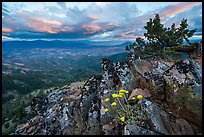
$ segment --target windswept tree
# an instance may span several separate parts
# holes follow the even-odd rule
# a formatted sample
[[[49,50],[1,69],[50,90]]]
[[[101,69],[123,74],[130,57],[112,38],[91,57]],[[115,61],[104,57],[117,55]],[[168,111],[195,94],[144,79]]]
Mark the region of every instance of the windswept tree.
[[[147,31],[144,34],[145,38],[149,41],[145,41],[144,39],[140,38],[136,38],[136,42],[133,43],[125,47],[126,51],[132,52],[133,53],[138,56],[144,55],[145,54],[149,56],[161,56],[164,48],[170,47],[168,48],[175,47],[181,47],[185,46],[184,44],[184,40],[185,40],[191,45],[189,38],[193,36],[197,29],[191,30],[188,29],[187,19],[183,19],[180,24],[179,27],[176,27],[175,23],[172,24],[170,28],[165,28],[163,24],[161,24],[161,20],[160,19],[159,14],[156,14],[154,19],[150,19],[144,27]]]
[[[168,45],[165,44],[168,44],[164,41],[165,39],[166,28],[164,28],[164,26],[160,23],[160,19],[159,14],[156,14],[154,19],[152,20],[151,18],[150,21],[148,21],[146,26],[143,27],[147,30],[146,34],[145,32],[144,35],[147,39],[147,40],[151,41],[155,41],[160,42],[158,43],[164,47]]]
[[[180,27],[176,29],[176,34],[178,37],[178,38],[182,44],[184,38],[189,44],[191,44],[193,43],[190,43],[189,38],[193,36],[196,31],[196,29],[191,30],[187,29],[188,25],[187,23],[187,19],[183,19],[180,24]]]

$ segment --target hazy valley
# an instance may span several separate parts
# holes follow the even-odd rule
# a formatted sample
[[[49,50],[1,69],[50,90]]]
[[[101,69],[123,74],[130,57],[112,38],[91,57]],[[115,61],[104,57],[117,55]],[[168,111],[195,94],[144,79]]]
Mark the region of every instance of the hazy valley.
[[[77,42],[55,42],[41,41],[21,42],[19,41],[15,42],[4,42],[3,45],[2,57],[3,93],[3,103],[4,103],[15,96],[21,94],[25,94],[37,89],[57,86],[67,84],[75,81],[82,80],[91,76],[94,74],[100,73],[101,67],[100,61],[102,57],[109,56],[119,53],[124,53],[124,44],[114,46],[102,45],[92,45],[84,44]]]

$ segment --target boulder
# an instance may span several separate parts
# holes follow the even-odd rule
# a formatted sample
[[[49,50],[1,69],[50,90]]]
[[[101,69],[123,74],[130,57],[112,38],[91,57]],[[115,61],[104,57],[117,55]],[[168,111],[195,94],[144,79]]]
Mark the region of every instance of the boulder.
[[[150,96],[149,90],[148,89],[144,89],[144,90],[140,88],[137,88],[133,90],[132,91],[128,99],[129,100],[131,100],[132,97],[135,97],[135,99],[137,95],[142,95],[144,99],[145,98],[149,98]]]
[[[201,87],[202,83],[202,70],[200,66],[192,60],[190,60],[186,59],[175,63],[172,67],[163,73],[163,77],[165,82],[166,96],[166,100],[169,105],[172,109],[177,110],[177,112],[179,108],[179,116],[184,118],[197,126],[201,128],[202,126],[202,97],[202,91]]]
[[[166,135],[170,134],[167,128],[166,127],[161,115],[162,112],[166,114],[167,116],[168,114],[162,110],[159,106],[152,102],[148,100],[144,99],[143,102],[144,109],[145,109],[148,114],[152,124],[153,124],[154,128],[154,129],[151,130],[158,132],[162,134],[166,134]]]
[[[188,125],[190,124],[184,119],[177,119],[176,122],[176,126],[174,130],[174,133],[172,134],[177,135],[194,135],[194,132],[191,126],[192,125]]]
[[[136,125],[126,125],[124,128],[124,135],[158,135],[156,133],[147,129],[145,129]]]
[[[104,133],[104,135],[113,135],[114,131],[114,127],[113,124],[106,124],[104,125],[103,125],[102,129]]]

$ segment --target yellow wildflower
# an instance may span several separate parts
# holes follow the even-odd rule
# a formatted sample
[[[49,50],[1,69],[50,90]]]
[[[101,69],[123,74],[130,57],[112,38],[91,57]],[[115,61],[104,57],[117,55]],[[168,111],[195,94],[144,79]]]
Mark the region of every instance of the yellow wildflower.
[[[120,96],[117,94],[112,94],[113,99],[114,98],[118,98]]]
[[[119,93],[119,98],[122,98],[124,94],[125,93]]]
[[[128,91],[124,92],[127,94],[128,94]]]
[[[124,96],[120,95],[117,97],[121,98]]]
[[[138,99],[142,99],[144,97],[142,95],[138,95],[137,97]]]
[[[107,107],[105,110],[105,113],[109,111],[109,109]]]
[[[116,106],[116,102],[114,102],[110,105],[112,106]]]
[[[123,122],[125,121],[125,117],[124,116],[119,119]]]
[[[123,89],[118,92],[120,93],[128,93],[128,91],[127,90],[123,90]]]
[[[120,93],[118,94],[123,96],[124,94],[125,93]]]
[[[121,89],[119,92],[120,93],[126,93],[126,90]]]
[[[108,98],[106,98],[105,101],[107,102],[111,99]]]
[[[130,98],[133,100],[135,100],[135,97]]]

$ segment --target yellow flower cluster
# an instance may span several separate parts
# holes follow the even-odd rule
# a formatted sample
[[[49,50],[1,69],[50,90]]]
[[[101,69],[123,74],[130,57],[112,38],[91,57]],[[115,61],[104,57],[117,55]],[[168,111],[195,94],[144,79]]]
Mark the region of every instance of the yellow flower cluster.
[[[107,102],[111,99],[108,98],[106,98],[105,101]]]
[[[117,109],[114,110],[118,111],[119,116],[123,116],[118,118],[121,122],[125,122],[125,118],[126,119],[130,119],[128,118],[133,116],[131,114],[131,109],[129,105],[129,102],[127,101],[125,93],[126,94],[130,93],[126,90],[122,89],[120,90],[118,91],[120,92],[112,94],[112,98],[116,98],[115,101],[119,101],[117,103],[115,102],[109,101],[110,99],[111,98],[107,98],[106,97],[105,102],[110,102],[112,107],[119,106],[115,108],[117,108]],[[135,101],[137,99],[141,100],[143,97],[142,95],[138,95],[130,98],[132,99],[130,100],[134,100]],[[124,100],[122,101],[126,101],[126,102],[128,105],[121,104],[123,103],[125,102],[123,102],[121,103],[121,99],[118,98],[122,98],[123,99],[122,97],[124,97]],[[104,109],[105,113],[106,113],[110,110],[107,108]],[[119,109],[118,107],[122,108],[123,109]],[[128,122],[128,120],[126,120],[127,124]],[[118,103],[118,105],[116,104]]]
[[[117,94],[112,94],[113,99],[114,98],[118,98],[120,96]]]
[[[124,94],[125,93],[120,92],[122,93],[116,94],[112,94],[112,97],[115,98],[122,98]]]
[[[123,93],[119,93],[119,95],[123,96],[125,94]]]
[[[138,99],[142,99],[144,97],[142,95],[138,95],[137,97]]]
[[[110,105],[112,106],[116,106],[116,102],[114,102]]]
[[[107,107],[105,110],[105,113],[109,111],[109,109]]]
[[[119,92],[120,93],[126,93],[127,95],[128,91],[126,90],[121,89]]]
[[[119,119],[123,122],[125,121],[125,117],[124,116]]]

